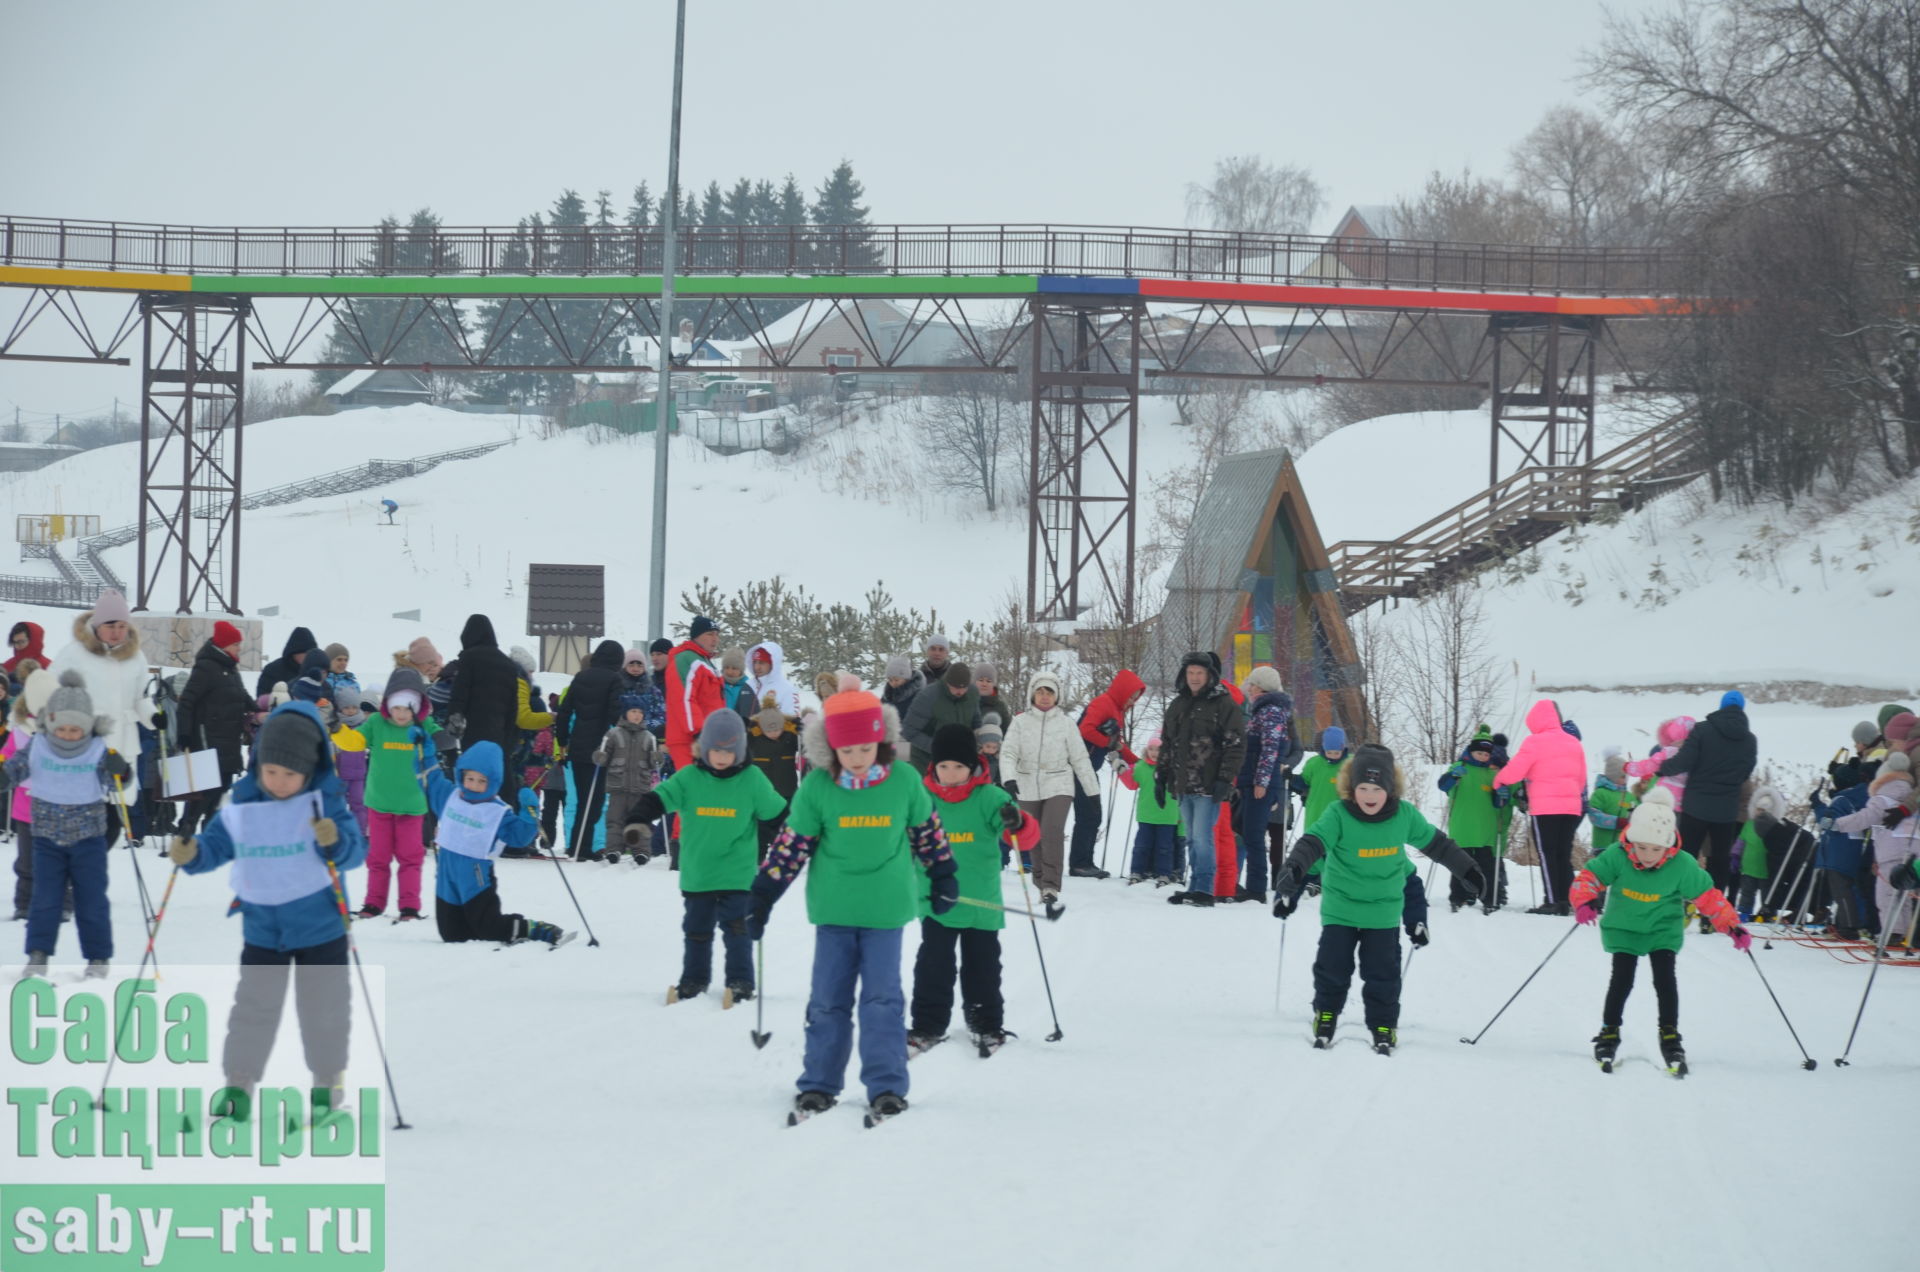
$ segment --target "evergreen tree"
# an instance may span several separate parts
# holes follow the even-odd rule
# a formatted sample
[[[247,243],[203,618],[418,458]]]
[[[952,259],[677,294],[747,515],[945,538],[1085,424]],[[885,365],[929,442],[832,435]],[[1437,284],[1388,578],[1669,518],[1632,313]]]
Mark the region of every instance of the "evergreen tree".
[[[868,209],[861,201],[864,197],[864,188],[854,175],[850,163],[843,159],[818,190],[810,212],[814,225],[827,228],[827,233],[816,236],[817,265],[821,270],[855,272],[877,268],[880,262],[879,252],[871,243],[870,236],[863,228],[867,223]]]
[[[791,227],[807,225],[808,220],[806,199],[793,174],[789,172],[777,196],[778,208],[774,224]]]
[[[724,215],[728,224],[742,227],[756,224],[752,181],[742,176],[727,192],[724,199]]]
[[[752,198],[753,224],[763,226],[772,226],[779,225],[779,200],[771,182],[763,179],[754,184]]]
[[[615,224],[611,200],[611,190],[603,188],[597,192],[595,200],[594,225],[603,227]]]
[[[627,225],[643,229],[652,223],[655,201],[650,192],[647,182],[643,181],[634,188],[625,219]]]
[[[482,300],[477,307],[478,318],[475,324],[475,344],[495,346],[491,362],[545,362],[550,356],[542,347],[546,343],[521,301],[503,298]],[[517,397],[530,402],[537,398],[542,378],[530,373],[494,372],[482,377],[479,386],[483,399],[501,403]],[[503,274],[528,273],[533,267],[534,254],[529,217],[519,218],[515,232],[502,252],[496,269]]]
[[[371,360],[412,367],[423,364],[456,365],[464,361],[455,334],[465,332],[465,323],[457,306],[443,300],[371,297],[356,298],[328,334],[320,361],[363,365]],[[367,268],[394,275],[432,275],[457,270],[461,259],[451,245],[438,236],[441,220],[429,207],[415,210],[404,227],[391,215],[379,221],[374,245],[361,263]],[[315,385],[324,388],[342,377],[342,371],[314,372]]]

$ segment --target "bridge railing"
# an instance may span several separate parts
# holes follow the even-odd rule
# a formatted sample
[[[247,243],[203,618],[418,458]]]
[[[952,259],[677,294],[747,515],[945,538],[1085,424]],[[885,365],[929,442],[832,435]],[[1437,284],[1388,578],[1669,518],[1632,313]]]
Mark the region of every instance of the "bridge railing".
[[[1178,229],[1036,224],[936,225],[681,227],[678,270],[691,275],[873,275],[918,276],[1043,274],[1593,295],[1685,295],[1691,258],[1658,249],[1485,244]],[[652,276],[661,271],[662,233],[658,227],[441,227],[422,232],[374,227],[202,227],[0,216],[0,264],[89,270],[236,275],[497,275]]]

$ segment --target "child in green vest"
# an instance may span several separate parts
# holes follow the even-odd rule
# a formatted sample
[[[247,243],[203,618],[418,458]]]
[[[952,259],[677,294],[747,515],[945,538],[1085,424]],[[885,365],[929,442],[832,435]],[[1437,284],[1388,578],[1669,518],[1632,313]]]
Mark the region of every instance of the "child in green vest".
[[[1639,801],[1629,788],[1625,768],[1625,756],[1618,747],[1608,747],[1603,762],[1603,774],[1597,778],[1587,801],[1587,816],[1593,828],[1591,854],[1595,856],[1618,843],[1620,830],[1626,823]]]
[[[1492,883],[1480,897],[1484,913],[1491,914],[1500,906],[1497,881],[1502,871],[1499,808],[1506,803],[1506,788],[1496,788],[1493,779],[1497,772],[1490,730],[1482,723],[1460,757],[1438,781],[1439,789],[1448,796],[1449,807],[1446,830],[1449,837],[1471,856],[1483,879]],[[1450,912],[1457,912],[1470,901],[1462,881],[1456,874],[1449,883]]]
[[[999,934],[1005,924],[998,845],[1010,836],[1029,852],[1039,838],[1039,826],[1004,789],[992,783],[970,727],[950,723],[935,731],[931,741],[929,770],[924,780],[955,863],[960,898],[965,903],[934,917],[928,898],[921,899],[921,942],[915,961],[908,1048],[911,1057],[945,1040],[954,1004],[956,970],[962,994],[963,1018],[982,1059],[991,1056],[1011,1034],[1004,1030]]]
[[[1358,957],[1367,1025],[1375,1052],[1389,1056],[1396,1044],[1401,972],[1399,928],[1407,902],[1408,845],[1443,864],[1477,896],[1484,884],[1471,858],[1400,796],[1405,784],[1390,750],[1373,742],[1358,747],[1338,778],[1340,801],[1315,820],[1295,844],[1276,882],[1275,916],[1284,920],[1293,912],[1307,873],[1315,862],[1322,862],[1322,931],[1314,969],[1314,1046],[1331,1047]]]
[[[1595,1060],[1610,1073],[1619,1045],[1625,1003],[1633,987],[1639,957],[1648,957],[1658,1002],[1658,1040],[1664,1063],[1676,1077],[1688,1071],[1677,1019],[1678,999],[1675,961],[1684,938],[1688,901],[1719,931],[1731,936],[1737,949],[1745,952],[1752,942],[1727,898],[1713,885],[1710,875],[1693,855],[1681,853],[1672,793],[1656,786],[1632,813],[1618,844],[1591,858],[1568,893],[1579,924],[1599,922],[1603,949],[1612,956],[1612,973],[1603,1009],[1603,1027],[1593,1040]],[[1593,906],[1604,888],[1608,892],[1604,914]]]
[[[725,1007],[753,998],[755,984],[751,945],[747,932],[750,892],[758,864],[758,825],[781,817],[787,804],[762,770],[749,761],[745,721],[735,710],[716,710],[709,715],[692,745],[693,766],[678,770],[657,788],[638,794],[628,820],[640,824],[656,822],[665,814],[676,814],[680,828],[680,885],[683,895],[683,967],[679,982],[667,997],[668,1004],[705,993],[711,978],[714,928],[720,926],[725,946]]]
[[[368,824],[367,881],[364,902],[356,917],[371,918],[383,914],[389,895],[390,871],[398,870],[399,920],[421,920],[423,866],[426,856],[424,826],[429,804],[420,778],[439,764],[433,737],[439,730],[428,714],[427,687],[419,672],[402,667],[392,672],[382,693],[378,711],[367,716],[357,729],[365,744],[366,784],[364,795]]]
[[[1176,866],[1176,836],[1180,821],[1177,800],[1156,793],[1154,775],[1160,759],[1161,739],[1156,733],[1143,748],[1143,756],[1129,769],[1122,769],[1118,775],[1122,785],[1136,793],[1137,823],[1128,883],[1137,885],[1152,876],[1159,887],[1172,884]]]
[[[914,770],[900,759],[902,744],[898,713],[869,692],[853,688],[832,694],[805,727],[802,743],[810,767],[789,809],[786,825],[753,883],[748,935],[761,940],[773,905],[809,863],[806,893],[809,919],[816,928],[811,994],[807,1009],[805,1056],[791,1123],[829,1108],[837,1101],[854,1041],[856,995],[863,1082],[873,1120],[892,1116],[907,1109],[907,1032],[900,972],[903,928],[916,917],[923,894],[933,915],[946,915],[960,894],[956,866],[927,790]]]

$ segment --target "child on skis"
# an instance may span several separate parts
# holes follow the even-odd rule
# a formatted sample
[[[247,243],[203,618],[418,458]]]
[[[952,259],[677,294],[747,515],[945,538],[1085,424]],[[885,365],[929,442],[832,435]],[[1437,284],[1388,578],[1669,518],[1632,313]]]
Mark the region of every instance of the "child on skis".
[[[1308,756],[1302,765],[1290,778],[1291,787],[1303,800],[1302,825],[1310,826],[1329,808],[1339,801],[1338,775],[1346,757],[1346,737],[1344,729],[1338,726],[1331,726],[1321,732],[1320,753]]]
[[[264,1075],[284,1007],[288,981],[296,966],[296,1008],[316,1105],[337,1108],[343,1100],[350,1014],[348,917],[339,873],[362,863],[367,845],[348,807],[319,711],[311,704],[297,701],[275,709],[261,728],[246,774],[235,783],[227,801],[194,838],[175,837],[168,857],[187,874],[207,873],[231,862],[230,881],[244,919],[240,972],[224,1050],[227,1112],[244,1120],[255,1088]]]
[[[779,704],[779,692],[769,687],[763,694],[760,708],[748,730],[748,754],[751,761],[768,779],[785,803],[790,804],[798,785],[799,728]],[[758,822],[758,858],[763,861],[769,848],[784,824],[784,808],[781,817]]]
[[[659,757],[655,738],[646,723],[644,703],[640,695],[630,692],[621,694],[615,705],[620,714],[591,758],[602,767],[607,794],[606,841],[610,846],[599,858],[610,864],[619,862],[623,851],[630,852],[636,865],[644,866],[651,859],[652,833],[649,825],[655,818],[640,815],[638,805],[644,795],[655,788]]]
[[[633,816],[648,823],[674,813],[680,822],[680,886],[683,896],[683,965],[679,981],[666,1000],[670,1003],[704,994],[711,980],[714,928],[721,928],[725,949],[725,1006],[752,998],[755,988],[751,943],[747,935],[747,920],[757,864],[757,824],[778,817],[787,806],[765,775],[748,761],[746,732],[738,712],[723,710],[710,713],[693,745],[694,765],[677,771],[655,789],[638,795]]]
[[[899,714],[870,693],[856,688],[829,697],[802,737],[811,769],[798,789],[785,828],[753,883],[748,935],[761,940],[773,905],[808,864],[807,908],[816,933],[812,988],[806,1015],[806,1047],[794,1118],[831,1108],[843,1086],[858,995],[862,1078],[874,1116],[887,1117],[905,1110],[908,1087],[905,1001],[900,982],[901,930],[915,918],[922,889],[930,885],[929,907],[934,916],[948,913],[960,892],[955,864],[927,789],[904,759]]]
[[[960,898],[992,907],[961,905],[935,917],[928,900],[921,899],[921,942],[915,961],[908,1048],[912,1056],[944,1040],[953,1014],[956,970],[960,981],[963,1020],[982,1059],[991,1055],[1012,1035],[1004,1030],[999,932],[1005,927],[998,845],[1009,836],[1027,850],[1039,841],[1039,825],[1002,789],[991,782],[970,728],[951,723],[937,730],[932,740],[931,763],[925,780],[954,860]]]
[[[1154,778],[1161,754],[1161,738],[1156,733],[1145,745],[1142,755],[1131,767],[1120,771],[1119,780],[1126,789],[1136,792],[1136,829],[1128,881],[1132,885],[1153,878],[1158,886],[1165,887],[1173,882],[1175,867],[1176,835],[1180,820],[1177,802],[1156,787]]]
[[[1499,846],[1499,809],[1507,800],[1507,791],[1494,788],[1494,754],[1489,727],[1482,723],[1458,759],[1438,781],[1439,789],[1448,796],[1447,835],[1473,859],[1483,880],[1491,884],[1480,896],[1483,912],[1490,915],[1498,908]],[[1450,912],[1457,912],[1468,903],[1467,890],[1457,874],[1449,881]]]
[[[366,717],[359,730],[366,741],[368,852],[368,877],[360,918],[380,916],[386,906],[392,872],[397,868],[399,920],[421,920],[421,887],[425,854],[427,802],[420,775],[439,770],[434,738],[438,726],[432,723],[425,679],[413,668],[396,668],[389,677],[376,712]]]
[[[538,795],[521,789],[517,813],[498,797],[505,763],[498,743],[484,740],[462,751],[456,767],[457,784],[435,766],[422,774],[428,804],[437,817],[436,922],[442,941],[494,940],[507,944],[536,939],[556,948],[574,936],[553,924],[503,913],[493,862],[506,847],[525,848],[538,834]]]
[[[1331,1047],[1358,957],[1367,1026],[1375,1052],[1390,1056],[1396,1044],[1401,973],[1399,931],[1408,902],[1409,845],[1438,861],[1465,883],[1470,897],[1479,895],[1486,885],[1472,859],[1401,796],[1405,784],[1390,750],[1374,742],[1359,746],[1339,776],[1339,801],[1312,824],[1296,843],[1276,881],[1275,916],[1284,920],[1293,912],[1307,872],[1314,863],[1322,862],[1322,931],[1314,969],[1314,1046]],[[1409,915],[1405,920],[1416,943],[1425,944],[1424,920]]]
[[[13,782],[9,798],[10,826],[15,842],[15,881],[13,920],[23,922],[30,917],[33,884],[32,804],[29,781]],[[23,674],[22,690],[12,701],[11,726],[4,747],[0,747],[0,765],[24,749],[34,733],[34,723],[57,683],[51,673],[33,666],[31,659],[21,659],[29,667]]]
[[[29,958],[23,976],[45,976],[58,939],[69,882],[72,886],[74,918],[88,978],[105,978],[114,950],[108,887],[107,829],[114,783],[124,783],[132,772],[129,762],[104,741],[114,726],[106,716],[96,717],[81,673],[70,669],[61,673],[38,718],[39,731],[30,735],[4,764],[8,782],[30,785],[33,865],[25,948]]]
[[[343,785],[348,804],[364,836],[369,825],[365,805],[365,794],[368,766],[367,743],[361,728],[367,721],[371,708],[377,710],[377,705],[364,699],[362,693],[356,688],[340,697],[331,739],[334,749],[335,771]]]
[[[1626,760],[1619,747],[1608,747],[1603,758],[1603,773],[1596,779],[1587,801],[1587,817],[1592,826],[1591,855],[1597,855],[1618,842],[1620,830],[1640,801],[1627,786]]]
[[[1625,1003],[1633,987],[1639,958],[1646,957],[1652,970],[1658,1005],[1658,1041],[1664,1064],[1677,1076],[1686,1075],[1686,1059],[1678,1026],[1678,996],[1674,962],[1684,939],[1688,901],[1743,952],[1752,944],[1732,906],[1694,856],[1682,853],[1671,791],[1657,786],[1630,816],[1619,843],[1593,857],[1579,873],[1568,895],[1580,924],[1599,922],[1603,949],[1612,956],[1612,973],[1603,1008],[1603,1026],[1593,1040],[1595,1060],[1609,1073],[1618,1050]],[[1604,914],[1594,908],[1603,888],[1608,892]]]

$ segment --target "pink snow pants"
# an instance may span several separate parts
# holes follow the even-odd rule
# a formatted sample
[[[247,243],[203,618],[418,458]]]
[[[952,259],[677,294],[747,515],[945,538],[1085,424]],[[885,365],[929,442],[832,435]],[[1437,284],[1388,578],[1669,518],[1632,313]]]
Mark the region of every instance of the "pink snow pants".
[[[388,898],[390,864],[398,866],[398,903],[401,908],[421,909],[421,886],[425,849],[422,838],[424,817],[420,815],[392,814],[369,810],[366,905],[384,909]]]

